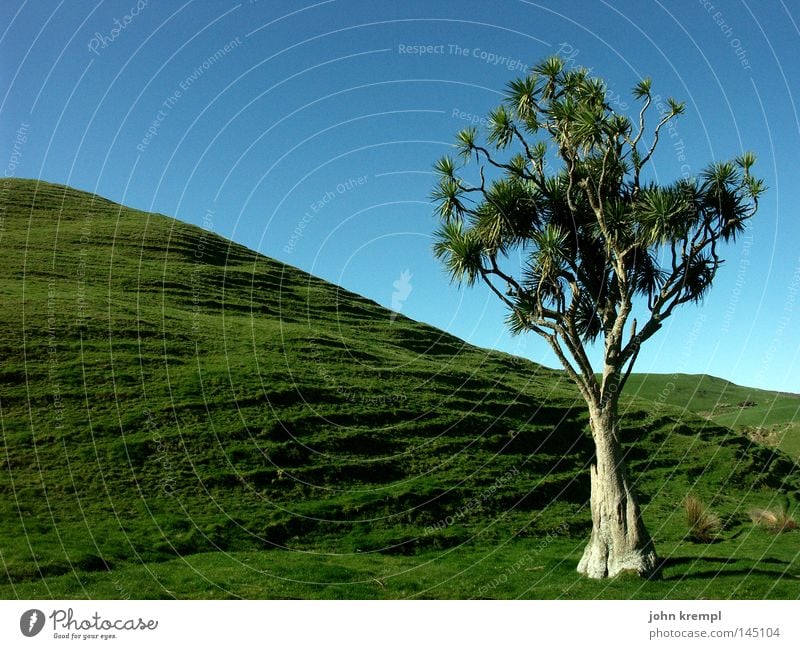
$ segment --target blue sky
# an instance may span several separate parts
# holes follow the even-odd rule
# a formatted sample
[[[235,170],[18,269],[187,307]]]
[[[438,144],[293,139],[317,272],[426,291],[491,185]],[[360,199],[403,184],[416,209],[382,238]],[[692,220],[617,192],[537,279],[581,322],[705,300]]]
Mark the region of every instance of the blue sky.
[[[785,2],[681,0],[670,2],[525,2],[521,1],[363,2],[358,0],[158,3],[153,0],[92,2],[6,2],[0,6],[0,135],[6,174],[68,184],[141,209],[175,215],[390,306],[400,280],[402,297],[394,303],[405,315],[437,326],[478,345],[506,350],[552,366],[558,364],[544,343],[535,337],[510,338],[503,330],[503,309],[484,287],[456,290],[432,257],[431,164],[450,148],[455,133],[498,103],[504,84],[543,58],[555,52],[607,79],[613,102],[623,113],[637,110],[628,90],[643,76],[652,76],[654,93],[687,101],[687,110],[661,148],[652,173],[661,182],[699,172],[708,163],[752,150],[759,155],[758,171],[770,187],[746,237],[730,249],[711,295],[699,307],[685,307],[641,350],[637,371],[710,373],[747,385],[799,392],[800,190],[797,178],[800,127],[794,90],[800,87],[800,8]]]

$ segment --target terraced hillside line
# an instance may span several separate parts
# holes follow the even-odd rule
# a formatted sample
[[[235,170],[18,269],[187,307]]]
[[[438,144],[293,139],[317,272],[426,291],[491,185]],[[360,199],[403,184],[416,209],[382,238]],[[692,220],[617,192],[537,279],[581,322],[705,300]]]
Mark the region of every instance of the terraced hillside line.
[[[478,349],[435,328],[390,313],[373,302],[184,222],[135,210],[65,186],[14,179],[4,196],[0,291],[0,598],[248,598],[697,597],[795,597],[799,594],[796,531],[777,536],[753,526],[748,509],[768,509],[785,496],[795,517],[796,467],[785,455],[668,404],[653,418],[648,398],[626,400],[619,440],[641,498],[641,512],[662,552],[665,581],[642,588],[622,579],[598,593],[595,583],[574,574],[591,527],[587,467],[594,453],[581,398],[563,374],[507,354]],[[726,521],[713,553],[685,541],[686,529],[674,506],[692,489]],[[202,240],[205,252],[198,266],[195,251]]]

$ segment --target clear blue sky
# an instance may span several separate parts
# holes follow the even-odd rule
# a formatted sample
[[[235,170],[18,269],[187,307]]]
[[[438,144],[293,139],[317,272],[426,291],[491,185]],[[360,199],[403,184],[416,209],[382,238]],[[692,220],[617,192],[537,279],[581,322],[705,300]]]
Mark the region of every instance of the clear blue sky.
[[[800,87],[800,10],[796,3],[729,0],[527,2],[523,0],[411,2],[341,0],[240,2],[188,1],[23,2],[5,0],[0,7],[0,137],[6,174],[68,184],[138,208],[165,213],[211,230],[390,306],[403,270],[411,272],[394,304],[406,315],[435,325],[478,345],[506,350],[555,366],[546,344],[535,338],[511,338],[503,332],[503,311],[484,287],[457,291],[431,256],[433,162],[447,150],[457,131],[495,105],[506,82],[555,51],[607,78],[620,110],[635,110],[628,91],[641,76],[653,76],[655,93],[687,101],[687,114],[678,121],[676,136],[665,140],[654,171],[660,181],[699,172],[706,163],[754,150],[770,189],[746,238],[729,251],[713,292],[700,307],[683,308],[641,352],[638,371],[710,373],[747,385],[800,392],[800,236],[798,162],[800,127],[794,91]]]

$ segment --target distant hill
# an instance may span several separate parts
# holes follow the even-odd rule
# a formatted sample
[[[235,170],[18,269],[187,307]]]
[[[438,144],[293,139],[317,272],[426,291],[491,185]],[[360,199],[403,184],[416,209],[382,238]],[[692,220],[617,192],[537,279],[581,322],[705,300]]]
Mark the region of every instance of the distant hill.
[[[797,460],[800,460],[800,395],[762,390],[740,386],[712,376],[679,374],[669,375],[658,375],[632,374],[626,390],[629,394],[652,402],[668,404],[699,415],[723,426],[729,427],[762,444],[779,448]]]
[[[582,400],[563,374],[515,357],[481,349],[197,227],[160,215],[140,212],[68,187],[27,180],[6,180],[0,189],[0,301],[0,418],[3,440],[0,458],[0,597],[793,597],[798,595],[797,532],[776,536],[753,526],[746,513],[751,506],[797,508],[800,480],[792,458],[725,427],[742,423],[738,401],[748,398],[763,409],[767,397],[718,387],[711,378],[687,403],[709,420],[684,409],[688,378],[663,407],[653,408],[659,380],[633,377],[624,420],[629,466],[645,502],[644,515],[665,561],[665,581],[648,585],[623,579],[599,588],[573,572],[590,527],[587,466],[592,454]],[[724,531],[715,546],[689,544],[679,504],[688,492],[697,493],[724,518]]]

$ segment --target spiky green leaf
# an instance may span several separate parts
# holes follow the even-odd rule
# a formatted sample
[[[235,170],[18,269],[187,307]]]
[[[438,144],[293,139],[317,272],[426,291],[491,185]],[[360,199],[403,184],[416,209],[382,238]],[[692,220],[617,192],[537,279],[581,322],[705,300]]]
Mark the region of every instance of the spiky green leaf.
[[[451,221],[446,223],[434,234],[434,244],[433,249],[435,257],[443,263],[450,276],[451,281],[458,284],[464,283],[469,286],[473,285],[479,279],[484,259],[484,248],[472,229],[466,228],[462,221]]]
[[[648,76],[637,83],[632,90],[632,93],[635,98],[640,99],[650,96],[652,81]]]
[[[505,107],[502,104],[488,114],[489,126],[487,140],[499,149],[504,149],[512,142],[514,134],[512,119]]]

